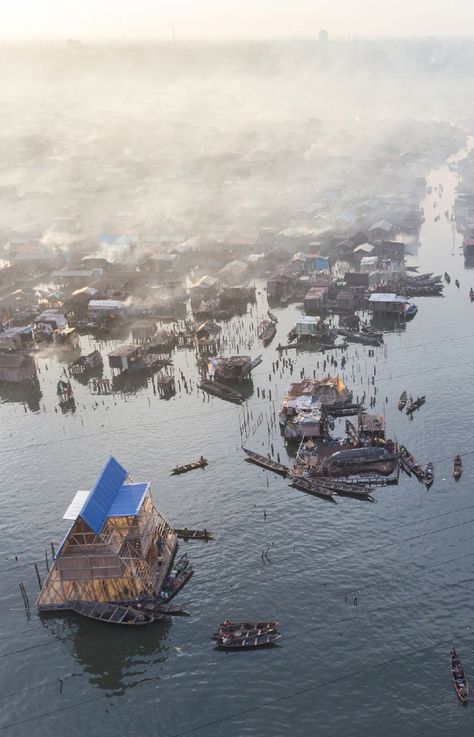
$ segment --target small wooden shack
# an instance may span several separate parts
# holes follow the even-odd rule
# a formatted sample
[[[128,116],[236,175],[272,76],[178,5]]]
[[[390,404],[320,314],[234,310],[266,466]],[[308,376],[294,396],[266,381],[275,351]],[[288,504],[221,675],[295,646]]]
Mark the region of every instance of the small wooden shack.
[[[109,365],[111,369],[116,369],[120,371],[131,371],[129,372],[141,371],[146,368],[144,351],[142,347],[138,345],[133,345],[127,344],[118,347],[108,354]]]
[[[140,596],[154,596],[159,594],[175,553],[177,542],[176,534],[167,521],[153,505],[149,483],[133,483],[127,471],[111,456],[107,461],[90,491],[78,491],[63,517],[73,523],[56,553],[53,564],[39,594],[36,604],[39,610],[77,609],[78,602],[131,602]]]
[[[28,354],[13,352],[0,352],[0,382],[15,383],[19,383],[33,379],[37,373],[36,364],[33,357]]]

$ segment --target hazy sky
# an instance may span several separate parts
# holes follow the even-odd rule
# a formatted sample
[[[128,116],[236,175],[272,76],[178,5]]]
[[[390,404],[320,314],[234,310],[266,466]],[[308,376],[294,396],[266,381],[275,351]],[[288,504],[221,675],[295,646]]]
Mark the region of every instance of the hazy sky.
[[[0,37],[57,38],[129,38],[160,37],[171,38],[173,27],[178,38],[194,36],[207,38],[265,36],[310,36],[325,28],[333,38],[351,34],[362,36],[474,36],[474,0],[0,0]]]

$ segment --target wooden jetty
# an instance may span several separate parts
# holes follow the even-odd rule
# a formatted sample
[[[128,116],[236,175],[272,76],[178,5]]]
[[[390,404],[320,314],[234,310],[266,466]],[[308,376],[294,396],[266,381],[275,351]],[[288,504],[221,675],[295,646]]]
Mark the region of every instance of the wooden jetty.
[[[246,460],[267,469],[275,472],[286,477],[289,472],[289,468],[284,465],[248,449],[242,446],[242,450],[246,453],[247,457]]]

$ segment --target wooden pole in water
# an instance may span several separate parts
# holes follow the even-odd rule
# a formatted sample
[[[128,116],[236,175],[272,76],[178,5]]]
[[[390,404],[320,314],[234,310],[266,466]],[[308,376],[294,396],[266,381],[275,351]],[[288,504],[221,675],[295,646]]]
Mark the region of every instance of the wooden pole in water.
[[[55,557],[55,551],[54,544],[52,541],[50,544],[51,548],[52,557],[53,561]]]
[[[42,586],[42,583],[40,575],[37,564],[35,563],[34,562],[34,567],[35,569],[39,587],[41,590]]]

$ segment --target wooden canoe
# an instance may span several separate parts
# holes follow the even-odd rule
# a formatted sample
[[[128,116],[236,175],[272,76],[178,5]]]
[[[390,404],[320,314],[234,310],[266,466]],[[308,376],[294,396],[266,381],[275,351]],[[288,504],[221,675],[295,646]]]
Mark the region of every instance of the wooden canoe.
[[[289,468],[282,464],[272,460],[267,457],[250,450],[243,447],[242,446],[242,450],[246,453],[247,457],[246,460],[267,469],[284,476],[287,476],[289,472]]]
[[[181,466],[177,466],[169,473],[172,475],[177,475],[181,474],[200,468],[204,469],[208,465],[208,461],[204,458],[200,458],[199,460]]]
[[[133,626],[142,626],[152,623],[155,619],[152,613],[143,611],[129,605],[124,605],[113,602],[101,602],[78,600],[68,602],[70,609],[83,616],[103,622],[114,624]]]
[[[165,584],[162,589],[159,596],[159,603],[163,602],[168,603],[184,586],[193,574],[193,570],[189,565],[185,569],[180,572],[177,576],[172,579],[165,580]]]
[[[312,495],[324,498],[335,503],[337,503],[334,498],[335,492],[326,488],[305,477],[292,476],[292,485],[296,488]]]
[[[238,650],[255,648],[273,645],[277,643],[277,641],[281,639],[281,634],[260,635],[255,637],[244,638],[232,637],[228,635],[216,641],[216,648],[221,649],[231,649]]]
[[[403,464],[415,475],[420,482],[424,480],[425,471],[419,465],[416,461],[414,457],[408,450],[405,446],[400,446],[400,458]]]
[[[276,634],[277,632],[275,628],[269,627],[271,628],[251,629],[237,629],[231,631],[234,637],[243,638],[250,637],[254,637],[263,635]],[[225,629],[220,629],[212,635],[212,639],[216,640],[221,639],[224,635],[229,633],[230,630]]]
[[[398,404],[398,408],[401,412],[405,407],[408,399],[406,391],[403,391],[399,399]]]
[[[434,481],[434,467],[432,463],[428,463],[424,472],[424,482],[427,489],[429,489],[433,483]]]
[[[178,538],[186,541],[191,540],[214,540],[212,533],[207,530],[202,530],[183,528],[175,528],[175,532]]]
[[[422,396],[420,397],[419,397],[415,400],[410,400],[410,401],[406,410],[406,414],[409,415],[411,414],[418,409],[424,404],[426,400],[426,396]]]
[[[467,704],[469,695],[469,689],[468,684],[461,661],[460,660],[454,647],[450,651],[450,666],[453,683],[457,696],[463,704]]]
[[[323,477],[316,482],[324,489],[330,490],[334,493],[341,496],[347,496],[355,498],[364,499],[370,501],[374,501],[370,494],[374,489],[363,486],[358,486],[354,484],[346,484],[335,481],[326,481]]]
[[[219,630],[231,631],[245,629],[243,630],[262,629],[275,629],[279,623],[276,621],[261,621],[255,622],[247,621],[241,622],[226,620],[219,625]]]
[[[229,401],[240,403],[243,398],[240,392],[226,385],[216,381],[202,381],[198,386],[204,391],[210,394]]]
[[[463,466],[461,457],[459,454],[455,456],[453,463],[453,475],[455,480],[459,480],[462,474],[463,470]]]

